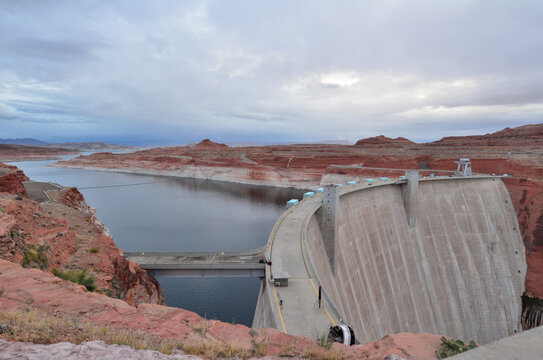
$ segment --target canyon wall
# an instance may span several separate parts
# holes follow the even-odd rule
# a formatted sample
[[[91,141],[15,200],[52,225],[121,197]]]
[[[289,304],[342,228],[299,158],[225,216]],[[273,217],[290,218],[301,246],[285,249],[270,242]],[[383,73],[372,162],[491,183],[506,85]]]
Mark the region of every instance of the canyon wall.
[[[31,268],[38,268],[51,272],[55,271],[70,272],[84,270],[91,279],[96,291],[125,300],[131,305],[135,306],[142,303],[164,303],[164,296],[159,283],[137,264],[130,262],[121,256],[121,251],[116,247],[109,231],[95,215],[95,210],[87,205],[81,193],[75,188],[63,188],[47,191],[49,201],[41,204],[29,198],[22,181],[29,180],[22,171],[13,166],[0,163],[0,258]]]
[[[439,333],[450,337],[487,343],[521,331],[521,299],[526,271],[525,253],[513,205],[506,188],[499,178],[420,180],[417,198],[417,226],[409,227],[400,185],[375,186],[344,194],[340,198],[334,272],[331,267],[324,247],[319,224],[321,213],[319,209],[310,219],[306,230],[307,252],[324,290],[362,343],[380,338],[385,334],[403,331]]]

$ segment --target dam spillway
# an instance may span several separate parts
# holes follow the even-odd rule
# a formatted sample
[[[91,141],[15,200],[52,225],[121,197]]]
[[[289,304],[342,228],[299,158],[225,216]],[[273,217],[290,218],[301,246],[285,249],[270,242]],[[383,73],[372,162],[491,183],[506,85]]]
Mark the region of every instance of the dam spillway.
[[[489,176],[422,178],[418,183],[415,207],[416,221],[409,223],[406,203],[405,182],[390,181],[381,184],[348,186],[341,189],[337,212],[337,230],[332,258],[323,241],[322,196],[304,200],[284,217],[276,230],[277,237],[285,237],[284,241],[274,241],[268,254],[277,273],[289,266],[277,246],[293,241],[304,255],[307,277],[315,286],[321,283],[330,315],[322,317],[315,307],[313,290],[303,290],[297,283],[303,283],[300,270],[295,277],[299,280],[292,289],[279,288],[279,297],[302,299],[308,297],[308,306],[298,306],[296,313],[291,311],[291,323],[310,322],[312,317],[317,320],[305,330],[299,326],[288,327],[289,319],[282,319],[288,313],[289,302],[275,307],[273,284],[269,277],[263,284],[253,326],[272,326],[293,334],[315,337],[315,328],[325,333],[328,325],[339,319],[353,328],[360,343],[375,341],[388,334],[403,332],[428,332],[480,343],[487,343],[520,332],[521,302],[526,271],[524,248],[512,202],[501,178]],[[290,231],[281,233],[283,226],[288,226]]]

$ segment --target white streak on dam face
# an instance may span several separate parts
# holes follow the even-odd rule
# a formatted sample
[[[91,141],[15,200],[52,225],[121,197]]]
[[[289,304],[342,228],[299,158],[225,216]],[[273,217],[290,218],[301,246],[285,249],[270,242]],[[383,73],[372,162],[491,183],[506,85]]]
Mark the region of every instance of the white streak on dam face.
[[[420,181],[417,195],[416,226],[409,226],[400,185],[380,186],[351,192],[340,196],[334,273],[331,269],[319,229],[318,212],[313,215],[308,224],[306,236],[308,253],[319,280],[347,324],[352,327],[361,343],[377,340],[387,334],[403,332],[429,332],[480,343],[487,343],[520,332],[521,304],[526,268],[524,249],[514,209],[506,188],[500,178],[464,178]]]

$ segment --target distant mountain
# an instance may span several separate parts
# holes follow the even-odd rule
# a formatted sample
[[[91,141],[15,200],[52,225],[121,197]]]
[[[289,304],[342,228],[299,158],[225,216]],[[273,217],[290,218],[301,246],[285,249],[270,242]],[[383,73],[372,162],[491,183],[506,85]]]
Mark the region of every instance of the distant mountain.
[[[0,144],[5,144],[22,145],[26,145],[41,146],[49,144],[47,143],[36,139],[30,138],[18,138],[16,139],[0,139]]]
[[[98,142],[64,142],[60,143],[47,144],[43,146],[54,148],[59,148],[80,151],[109,151],[130,150],[134,150],[139,149],[136,147],[110,143]]]
[[[139,147],[129,146],[118,144],[99,142],[73,142],[49,143],[31,138],[19,138],[15,139],[0,139],[0,144],[18,145],[35,146],[41,146],[49,148],[67,149],[77,151],[132,151],[140,148]]]

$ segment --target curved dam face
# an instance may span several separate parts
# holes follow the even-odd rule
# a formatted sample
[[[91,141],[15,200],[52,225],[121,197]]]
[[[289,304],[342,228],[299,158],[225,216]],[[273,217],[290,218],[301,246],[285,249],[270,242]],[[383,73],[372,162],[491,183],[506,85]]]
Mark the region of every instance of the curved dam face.
[[[412,211],[417,219],[409,225],[405,202],[406,185],[396,184],[365,187],[351,191],[344,189],[337,205],[337,227],[332,251],[323,241],[323,234],[326,230],[322,207],[311,215],[305,226],[305,246],[315,279],[322,284],[323,290],[346,324],[352,327],[361,343],[375,341],[388,334],[403,332],[428,332],[480,343],[486,343],[521,332],[521,296],[524,290],[526,267],[524,249],[514,209],[506,188],[500,178],[483,177],[419,180]]]

